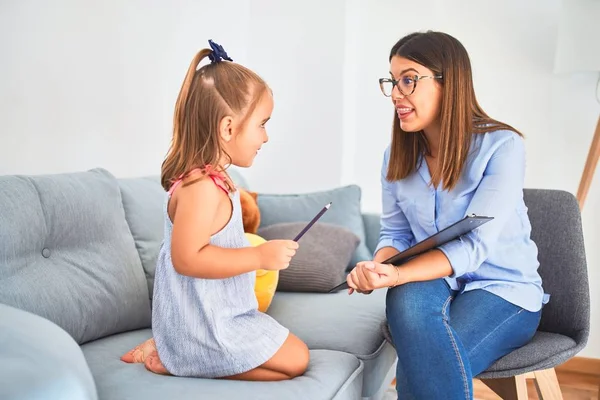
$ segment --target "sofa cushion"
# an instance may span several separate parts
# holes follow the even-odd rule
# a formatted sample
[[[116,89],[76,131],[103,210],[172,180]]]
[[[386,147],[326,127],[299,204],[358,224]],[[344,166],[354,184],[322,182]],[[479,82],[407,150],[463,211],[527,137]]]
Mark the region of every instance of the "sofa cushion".
[[[31,313],[5,305],[0,304],[0,370],[0,399],[70,399],[93,400],[97,399],[96,385],[79,346],[66,332],[52,322]]]
[[[98,169],[79,173],[35,176],[0,176],[0,302],[43,316],[66,330],[79,344],[116,333],[150,326],[150,310],[146,283],[140,261],[126,220],[116,179],[106,171]]]
[[[573,356],[577,354],[576,349],[577,344],[574,340],[567,336],[549,332],[537,331],[531,341],[522,347],[511,352],[498,360],[478,377],[493,378],[501,378],[514,376],[514,373],[523,373],[541,369],[551,368],[561,364]]]
[[[161,186],[157,177],[118,179],[121,192],[126,219],[134,239],[136,248],[146,276],[149,298],[152,298],[155,271],[157,259],[164,233],[164,210],[166,194]]]
[[[154,278],[158,254],[164,235],[164,212],[166,193],[161,185],[159,176],[148,176],[137,178],[122,178],[118,180],[121,192],[126,219],[131,231],[146,276],[149,296],[152,299]],[[233,168],[228,171],[233,181],[240,187],[247,188],[247,183],[237,169]]]
[[[395,350],[384,338],[381,325],[385,320],[385,300],[386,290],[380,289],[369,295],[356,294],[348,295],[346,291],[329,294],[277,292],[267,313],[304,341],[310,349],[327,349],[345,352],[355,355],[365,363],[365,381],[362,395],[368,397],[374,394],[381,386],[385,377],[396,358]]]
[[[272,225],[277,223],[296,222],[309,222],[327,203],[332,202],[330,209],[320,218],[319,222],[334,224],[348,229],[359,237],[360,241],[349,264],[349,268],[355,266],[358,261],[371,260],[372,254],[366,243],[366,236],[361,209],[361,188],[356,185],[349,185],[330,190],[317,192],[298,194],[273,194],[259,193],[258,202],[261,215],[261,227]]]
[[[319,292],[326,293],[345,279],[347,266],[359,242],[359,238],[346,228],[330,224],[317,222],[312,227],[299,241],[299,247],[288,268],[279,271],[279,281],[277,287],[277,291],[310,292]],[[286,239],[293,239],[307,224],[303,222],[273,224],[259,229],[258,235],[267,240]]]
[[[311,351],[309,367],[304,375],[292,380],[276,382],[254,382],[193,378],[186,378],[157,375],[147,371],[142,363],[128,364],[120,361],[119,357],[131,348],[152,336],[150,330],[141,330],[112,336],[81,346],[95,379],[100,399],[128,399],[161,400],[175,398],[184,400],[201,398],[212,399],[291,399],[359,399],[362,385],[363,364],[353,356],[349,354],[324,350]]]

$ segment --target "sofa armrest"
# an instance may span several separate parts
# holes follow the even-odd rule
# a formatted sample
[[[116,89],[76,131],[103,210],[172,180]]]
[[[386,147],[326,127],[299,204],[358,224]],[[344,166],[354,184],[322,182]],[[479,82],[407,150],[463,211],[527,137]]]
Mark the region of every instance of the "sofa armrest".
[[[98,396],[93,378],[80,347],[68,333],[50,321],[28,312],[2,304],[0,304],[0,370],[0,399],[16,399],[35,400],[39,399],[84,400],[97,400]]]
[[[363,213],[363,221],[365,229],[366,238],[366,242],[367,246],[371,252],[375,252],[374,251],[378,243],[380,232],[380,214],[372,213]]]

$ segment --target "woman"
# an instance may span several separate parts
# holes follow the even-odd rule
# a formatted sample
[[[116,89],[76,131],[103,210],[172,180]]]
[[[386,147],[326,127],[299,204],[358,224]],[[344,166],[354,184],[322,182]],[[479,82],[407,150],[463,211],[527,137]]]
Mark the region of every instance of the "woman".
[[[398,355],[397,386],[399,398],[418,399],[472,399],[472,377],[485,370],[496,360],[527,343],[533,336],[539,324],[542,305],[547,302],[538,272],[537,247],[530,237],[531,228],[523,198],[525,151],[522,135],[510,126],[490,118],[479,105],[475,97],[469,56],[460,42],[449,35],[439,32],[412,33],[396,42],[390,53],[390,77],[379,79],[383,95],[390,97],[395,108],[392,141],[384,153],[381,179],[383,204],[380,238],[373,261],[359,263],[348,276],[349,292],[368,293],[374,289],[389,287],[386,300],[388,325]],[[491,216],[493,220],[460,238],[412,259],[400,267],[382,264],[388,258],[463,218],[467,214]]]

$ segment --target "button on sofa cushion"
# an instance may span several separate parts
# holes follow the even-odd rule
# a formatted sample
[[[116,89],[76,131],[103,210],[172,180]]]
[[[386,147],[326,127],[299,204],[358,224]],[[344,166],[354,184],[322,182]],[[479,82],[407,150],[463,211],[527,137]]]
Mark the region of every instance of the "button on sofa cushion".
[[[150,326],[150,307],[145,276],[125,216],[117,180],[105,170],[97,169],[86,172],[33,176],[0,176],[0,302],[37,314],[57,324],[66,331],[80,344],[112,334]]]

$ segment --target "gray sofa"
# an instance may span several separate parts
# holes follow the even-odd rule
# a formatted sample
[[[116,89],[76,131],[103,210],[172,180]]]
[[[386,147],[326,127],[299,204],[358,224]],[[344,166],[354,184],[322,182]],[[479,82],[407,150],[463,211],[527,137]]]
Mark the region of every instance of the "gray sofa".
[[[341,399],[380,398],[393,377],[394,350],[382,335],[381,327],[385,314],[385,291],[377,291],[369,296],[356,295],[278,292],[268,312],[307,343],[310,349],[311,360],[306,374],[293,380],[280,382],[247,382],[159,376],[146,371],[142,364],[125,364],[118,359],[122,354],[151,336],[151,299],[154,265],[163,232],[162,212],[164,193],[156,178],[117,179],[104,169],[67,174],[31,176],[0,176],[0,361],[0,398],[5,399],[181,399],[195,398],[210,399]],[[363,215],[366,245],[373,250],[380,230],[377,215]],[[237,174],[234,179],[244,187],[244,179]]]

